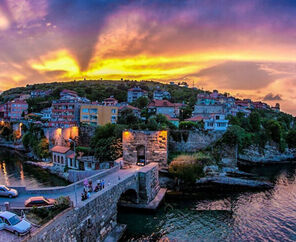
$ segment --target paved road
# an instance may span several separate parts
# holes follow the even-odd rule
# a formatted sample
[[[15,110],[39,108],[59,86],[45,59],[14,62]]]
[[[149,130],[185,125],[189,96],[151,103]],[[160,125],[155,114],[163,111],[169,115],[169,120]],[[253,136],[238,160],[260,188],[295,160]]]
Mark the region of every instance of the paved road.
[[[40,194],[29,195],[25,194],[19,194],[19,196],[15,198],[11,198],[11,199],[4,197],[0,197],[0,208],[3,207],[5,202],[10,202],[10,206],[13,207],[24,207],[24,202],[29,198],[33,196],[43,196],[49,198],[57,198],[61,196],[69,196],[72,201],[73,201],[75,207],[76,205],[75,193],[74,191],[66,192],[58,192],[54,194],[43,194],[41,189]],[[104,179],[105,183],[105,189],[102,190],[95,194],[97,194],[104,193],[108,187],[113,186],[114,186],[119,183],[126,178],[136,173],[138,173],[136,172],[142,168],[140,167],[134,167],[127,169],[123,169],[108,175],[99,179]],[[81,203],[81,194],[83,191],[83,184],[81,184],[76,186],[77,204]],[[97,182],[93,180],[93,186],[95,186]]]

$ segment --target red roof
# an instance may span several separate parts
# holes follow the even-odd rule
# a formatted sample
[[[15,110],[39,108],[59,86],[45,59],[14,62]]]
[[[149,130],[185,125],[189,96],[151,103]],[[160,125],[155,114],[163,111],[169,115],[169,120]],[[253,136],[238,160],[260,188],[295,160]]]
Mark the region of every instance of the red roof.
[[[68,156],[67,154],[67,158],[74,159],[75,158],[75,154],[72,150],[71,152]]]
[[[205,118],[202,116],[196,116],[189,118],[184,121],[194,121],[192,122],[197,121],[201,121]]]
[[[172,103],[166,100],[154,100],[147,106],[150,107],[175,107],[175,104]]]
[[[141,110],[138,108],[130,105],[127,105],[119,107],[119,110],[122,110],[126,108],[134,110]]]
[[[112,97],[110,97],[103,100],[106,101],[116,101],[118,100]]]
[[[69,147],[61,146],[55,146],[50,150],[53,152],[60,153],[64,154],[68,152],[70,149]]]

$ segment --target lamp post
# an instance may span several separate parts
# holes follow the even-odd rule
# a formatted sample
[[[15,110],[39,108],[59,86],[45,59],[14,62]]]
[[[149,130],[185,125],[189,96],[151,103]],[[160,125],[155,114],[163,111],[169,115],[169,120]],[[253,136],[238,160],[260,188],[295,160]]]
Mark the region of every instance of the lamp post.
[[[68,141],[73,143],[74,145],[74,163],[76,167],[76,142],[73,140],[69,138]],[[77,206],[77,193],[76,184],[76,180],[74,185],[75,199],[75,206]]]

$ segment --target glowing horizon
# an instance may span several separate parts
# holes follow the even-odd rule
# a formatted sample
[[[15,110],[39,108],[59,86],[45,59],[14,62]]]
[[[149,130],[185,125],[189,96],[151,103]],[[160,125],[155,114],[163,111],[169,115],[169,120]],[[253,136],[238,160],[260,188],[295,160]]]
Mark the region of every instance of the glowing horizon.
[[[295,30],[296,20],[294,16],[296,5],[293,1],[280,2],[272,0],[267,3],[259,0],[245,1],[224,0],[220,1],[179,1],[175,0],[167,1],[154,0],[150,1],[121,1],[111,0],[107,1],[59,0],[4,0],[0,4],[0,90],[42,82],[69,81],[80,79],[121,79],[154,80],[164,82],[175,80],[186,81],[191,85],[208,90],[217,89],[222,92],[228,92],[237,97],[264,100],[272,105],[279,101],[283,110],[296,115],[294,90],[296,86],[296,53]]]

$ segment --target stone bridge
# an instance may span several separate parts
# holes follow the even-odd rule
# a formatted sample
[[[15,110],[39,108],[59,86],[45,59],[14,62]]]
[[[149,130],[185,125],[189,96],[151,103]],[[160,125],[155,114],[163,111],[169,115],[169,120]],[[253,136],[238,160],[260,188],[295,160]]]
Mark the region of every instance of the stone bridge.
[[[104,189],[97,193],[92,193],[91,197],[84,201],[79,201],[74,207],[67,210],[42,227],[25,240],[34,242],[47,241],[103,241],[117,225],[117,211],[119,201],[133,205],[131,206],[147,207],[156,205],[155,199],[162,197],[162,192],[159,186],[158,173],[158,163],[151,163],[143,167],[136,167],[117,171],[109,175],[104,178],[108,183]]]

